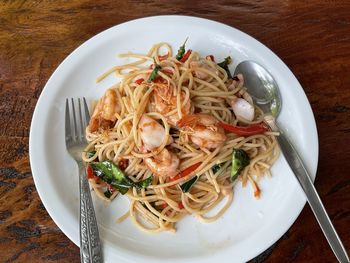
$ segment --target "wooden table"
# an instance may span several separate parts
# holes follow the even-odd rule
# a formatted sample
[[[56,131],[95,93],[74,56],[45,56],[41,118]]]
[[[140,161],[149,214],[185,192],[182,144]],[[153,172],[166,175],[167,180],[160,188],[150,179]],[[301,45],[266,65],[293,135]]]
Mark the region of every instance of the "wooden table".
[[[316,187],[346,248],[350,251],[350,84],[350,4],[349,0],[323,1],[311,0],[281,1],[277,0],[203,1],[128,1],[123,0],[89,1],[38,1],[2,0],[0,4],[0,119],[2,124],[0,130],[0,262],[79,262],[79,249],[62,233],[49,216],[39,198],[31,174],[28,152],[28,141],[31,117],[38,98],[47,80],[64,58],[82,43],[100,31],[125,21],[146,16],[166,14],[179,14],[203,17],[222,22],[244,31],[267,45],[290,67],[302,85],[314,112],[319,133],[320,153]],[[305,206],[301,214],[287,233],[275,244],[251,262],[337,262],[309,207]]]

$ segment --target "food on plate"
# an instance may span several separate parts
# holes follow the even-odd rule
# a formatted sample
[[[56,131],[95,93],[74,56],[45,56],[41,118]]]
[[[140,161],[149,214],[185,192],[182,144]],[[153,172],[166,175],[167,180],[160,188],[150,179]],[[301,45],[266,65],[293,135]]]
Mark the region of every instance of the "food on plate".
[[[109,202],[119,194],[127,196],[130,201],[130,208],[119,221],[130,217],[137,226],[146,232],[175,231],[177,222],[187,215],[192,215],[204,222],[211,222],[219,218],[229,207],[233,200],[234,183],[251,184],[255,198],[259,198],[261,192],[257,183],[262,176],[270,174],[270,169],[280,152],[275,137],[279,135],[270,131],[264,121],[264,114],[254,103],[244,86],[244,75],[232,76],[229,69],[232,57],[227,57],[220,62],[211,54],[204,57],[190,49],[186,49],[186,41],[174,55],[169,43],[156,44],[145,54],[126,53],[119,56],[132,62],[114,67],[98,78],[99,82],[111,74],[115,74],[120,80],[106,91],[96,104],[89,124],[86,130],[86,137],[89,143],[82,155],[83,160],[87,163],[87,174],[90,184],[97,196]]]

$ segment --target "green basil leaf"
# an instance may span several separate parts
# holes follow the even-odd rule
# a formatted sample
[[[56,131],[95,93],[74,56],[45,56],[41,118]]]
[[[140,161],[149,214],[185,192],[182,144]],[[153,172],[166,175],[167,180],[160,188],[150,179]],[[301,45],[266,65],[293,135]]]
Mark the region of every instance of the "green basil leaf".
[[[129,187],[125,187],[114,184],[111,184],[123,195],[127,193],[129,189]]]
[[[90,151],[86,153],[87,157],[89,158],[93,157],[96,153],[96,151],[94,150],[92,151]]]
[[[137,189],[146,188],[151,184],[153,177],[151,176],[139,182],[135,182],[133,181],[121,171],[117,165],[110,161],[105,161],[101,162],[93,162],[90,164],[93,169],[95,175],[102,179],[105,182],[112,185],[114,187],[122,194],[126,194],[131,187],[136,187]]]
[[[152,182],[153,180],[153,176],[151,176],[143,180],[136,183],[134,183],[134,186],[139,189],[144,188],[144,189],[148,187]]]
[[[232,181],[236,180],[238,176],[245,167],[249,165],[250,161],[250,159],[247,153],[242,149],[234,149],[232,155],[232,160],[231,175],[231,179]]]
[[[106,198],[110,198],[112,194],[112,192],[108,190],[104,192],[104,194]]]
[[[154,65],[155,65],[153,70],[147,82],[149,83],[153,81],[156,77],[158,73],[158,72],[161,68],[161,66],[155,63],[157,62],[154,60]]]
[[[229,56],[225,58],[224,61],[221,62],[217,64],[219,66],[225,70],[226,71],[229,78],[232,78],[232,76],[228,67],[229,64],[231,64],[232,60],[230,56]]]
[[[222,166],[222,164],[216,164],[211,168],[213,173],[215,174],[219,171]]]
[[[194,177],[193,178],[186,182],[181,185],[180,186],[180,187],[182,191],[183,192],[185,193],[189,191],[194,184],[198,179],[200,177],[196,176]]]

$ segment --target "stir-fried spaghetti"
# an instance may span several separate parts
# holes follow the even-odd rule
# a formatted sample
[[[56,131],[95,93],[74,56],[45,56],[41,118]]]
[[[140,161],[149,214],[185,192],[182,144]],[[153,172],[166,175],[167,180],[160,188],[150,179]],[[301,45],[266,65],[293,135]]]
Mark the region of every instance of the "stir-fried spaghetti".
[[[263,112],[254,105],[251,98],[244,88],[243,76],[239,75],[232,78],[227,68],[230,58],[217,65],[212,55],[203,58],[197,53],[189,50],[185,53],[185,44],[180,47],[177,55],[173,56],[171,47],[166,43],[160,43],[153,46],[146,55],[130,53],[119,55],[135,61],[128,64],[114,67],[98,78],[98,82],[113,72],[122,80],[109,89],[96,105],[89,125],[86,130],[86,136],[89,143],[81,157],[87,164],[87,170],[89,181],[98,197],[110,201],[119,193],[125,194],[130,200],[130,209],[120,220],[130,217],[138,227],[148,232],[175,231],[175,223],[186,215],[190,214],[205,222],[212,222],[222,215],[233,201],[233,185],[240,180],[244,186],[249,182],[253,186],[254,195],[258,198],[261,193],[256,182],[261,176],[268,174],[271,166],[278,156],[279,151],[275,138],[276,134],[269,131],[263,122]],[[209,211],[216,207],[224,198],[227,202],[213,215],[208,215]]]

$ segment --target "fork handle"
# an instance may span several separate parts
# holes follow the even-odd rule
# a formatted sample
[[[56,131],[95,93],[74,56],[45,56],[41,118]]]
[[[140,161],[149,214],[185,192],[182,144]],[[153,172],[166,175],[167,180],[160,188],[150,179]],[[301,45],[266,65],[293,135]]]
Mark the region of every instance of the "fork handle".
[[[80,201],[80,247],[81,263],[103,263],[102,255],[101,246],[96,218],[94,211],[90,189],[89,184],[85,172],[85,168],[82,162],[78,162],[79,170]]]

